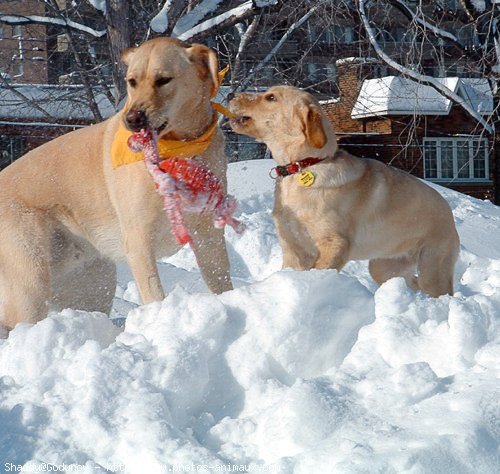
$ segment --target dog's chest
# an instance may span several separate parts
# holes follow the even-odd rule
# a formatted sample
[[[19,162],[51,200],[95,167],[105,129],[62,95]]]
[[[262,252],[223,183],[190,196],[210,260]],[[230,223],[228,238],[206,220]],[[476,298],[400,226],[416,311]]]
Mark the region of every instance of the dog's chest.
[[[275,211],[286,209],[293,213],[300,220],[320,219],[327,214],[335,214],[337,211],[342,212],[343,207],[341,199],[339,199],[340,191],[323,187],[320,180],[318,179],[308,186],[302,185],[298,176],[293,175],[277,183],[275,197]]]
[[[289,229],[290,234],[301,240],[304,235],[308,235],[315,234],[315,228],[319,227],[324,219],[325,212],[322,200],[322,192],[318,189],[307,189],[299,185],[292,181],[294,175],[276,184],[275,203],[273,213],[274,220],[279,222],[280,227],[284,229]]]

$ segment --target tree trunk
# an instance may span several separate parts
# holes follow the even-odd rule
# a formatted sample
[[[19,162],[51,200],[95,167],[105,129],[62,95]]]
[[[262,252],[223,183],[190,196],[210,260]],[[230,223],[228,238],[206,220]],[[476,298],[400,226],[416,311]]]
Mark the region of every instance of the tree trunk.
[[[121,53],[126,49],[131,46],[131,41],[128,16],[130,9],[128,0],[106,0],[106,18],[112,73],[112,78],[114,87],[115,107],[126,96],[126,89],[124,77],[125,75],[125,67],[121,60]]]

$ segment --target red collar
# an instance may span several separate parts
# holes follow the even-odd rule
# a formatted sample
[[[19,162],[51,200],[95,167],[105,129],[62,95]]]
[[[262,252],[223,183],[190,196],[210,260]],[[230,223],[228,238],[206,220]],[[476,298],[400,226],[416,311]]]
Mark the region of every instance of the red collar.
[[[295,174],[302,171],[303,169],[316,164],[326,159],[326,158],[309,157],[302,160],[296,161],[283,166],[278,166],[270,170],[269,174],[272,179],[276,179],[279,177],[284,177]],[[275,175],[274,176],[273,171],[275,171]]]

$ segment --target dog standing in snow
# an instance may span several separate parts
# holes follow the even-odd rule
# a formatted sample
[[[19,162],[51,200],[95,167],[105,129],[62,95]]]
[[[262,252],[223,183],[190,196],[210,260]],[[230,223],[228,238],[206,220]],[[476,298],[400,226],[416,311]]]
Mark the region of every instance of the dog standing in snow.
[[[288,86],[277,86],[261,94],[240,94],[230,101],[230,109],[237,117],[231,120],[232,130],[255,138],[268,146],[278,166],[273,171],[277,179],[273,215],[283,253],[283,266],[298,270],[334,268],[340,270],[348,261],[369,259],[370,274],[379,285],[393,277],[402,276],[413,290],[420,290],[434,297],[453,293],[453,273],[459,250],[459,240],[450,207],[440,194],[415,177],[374,160],[357,158],[344,151],[338,151],[334,130],[318,103],[310,94]]]
[[[143,303],[161,300],[164,296],[155,259],[176,253],[180,247],[171,232],[158,194],[142,160],[127,163],[126,135],[144,129],[155,130],[159,138],[183,144],[197,142],[211,131],[205,149],[196,153],[196,159],[204,163],[225,185],[227,163],[222,135],[216,126],[217,115],[210,101],[219,85],[217,58],[213,51],[202,45],[188,46],[177,40],[160,38],[124,52],[123,59],[127,65],[128,98],[124,110],[102,123],[72,132],[51,141],[28,153],[0,173],[0,322],[9,330],[18,322],[35,322],[45,317],[50,309],[72,308],[110,312],[116,286],[115,261],[126,260],[134,275]],[[214,228],[211,215],[186,214],[186,223],[193,237],[193,244],[202,275],[209,289],[216,293],[232,289],[223,230]]]

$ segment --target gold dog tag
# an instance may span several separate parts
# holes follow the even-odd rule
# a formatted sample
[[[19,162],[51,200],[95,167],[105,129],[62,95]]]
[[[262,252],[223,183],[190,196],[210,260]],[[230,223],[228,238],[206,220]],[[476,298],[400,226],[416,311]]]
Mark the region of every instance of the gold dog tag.
[[[300,185],[304,187],[309,187],[314,183],[316,176],[315,172],[309,171],[302,171],[298,176],[298,180]]]

